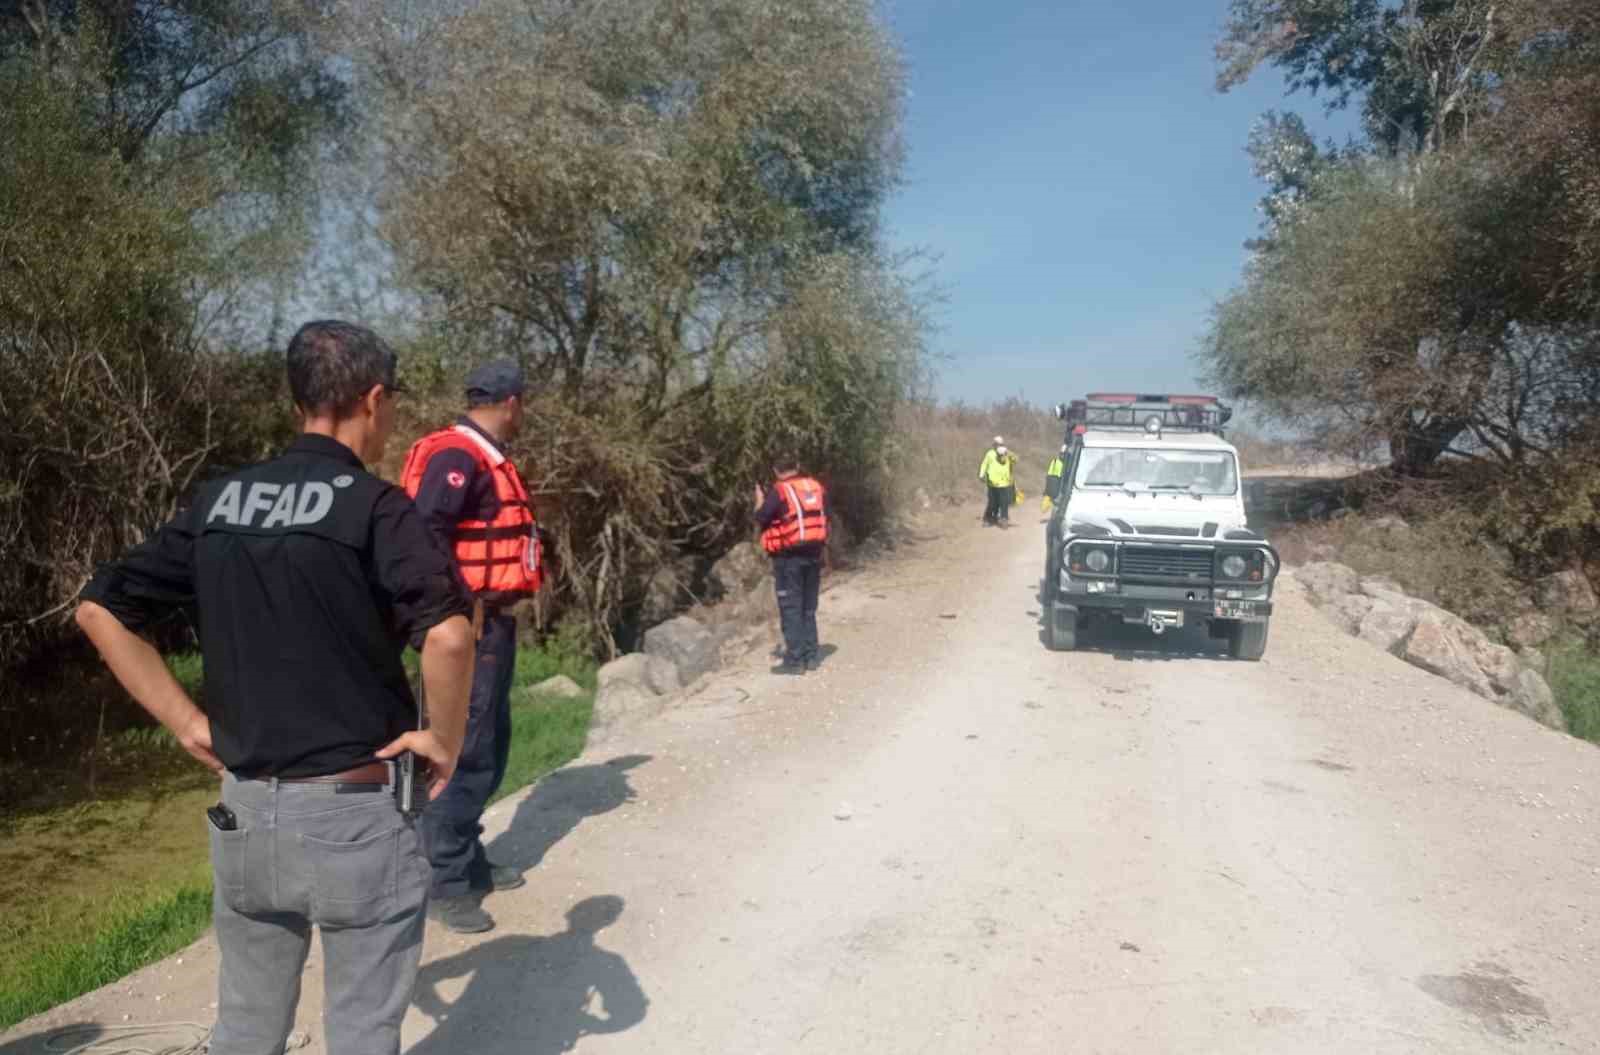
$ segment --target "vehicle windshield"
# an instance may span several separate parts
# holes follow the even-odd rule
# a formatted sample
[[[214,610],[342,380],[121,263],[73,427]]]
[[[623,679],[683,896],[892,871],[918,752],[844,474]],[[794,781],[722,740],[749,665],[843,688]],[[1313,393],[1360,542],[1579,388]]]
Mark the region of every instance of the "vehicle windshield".
[[[1173,492],[1200,495],[1233,495],[1237,489],[1237,468],[1234,455],[1229,451],[1137,448],[1084,448],[1075,478],[1077,487],[1121,490],[1137,492]]]

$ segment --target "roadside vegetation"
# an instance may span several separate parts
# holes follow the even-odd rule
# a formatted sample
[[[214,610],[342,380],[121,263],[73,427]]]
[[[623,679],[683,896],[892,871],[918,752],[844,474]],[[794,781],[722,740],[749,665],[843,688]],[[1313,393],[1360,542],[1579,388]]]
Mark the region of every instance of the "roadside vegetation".
[[[1346,143],[1318,143],[1293,111],[1268,112],[1251,131],[1249,153],[1267,190],[1240,285],[1217,305],[1199,357],[1222,391],[1331,456],[1386,464],[1352,482],[1335,504],[1362,516],[1301,533],[1359,570],[1385,575],[1502,637],[1524,616],[1521,636],[1557,657],[1549,671],[1575,732],[1592,737],[1600,646],[1600,621],[1572,616],[1537,587],[1557,575],[1592,589],[1600,579],[1600,180],[1600,8],[1589,0],[1504,0],[1331,4],[1313,0],[1234,0],[1216,54],[1222,91],[1268,71],[1281,76],[1290,95],[1314,105],[1357,113],[1360,132]],[[1375,528],[1394,516],[1409,526],[1403,533]]]
[[[652,571],[666,563],[713,560],[747,533],[749,491],[789,451],[825,480],[857,536],[874,531],[892,506],[901,411],[927,395],[927,289],[918,262],[888,251],[881,234],[881,205],[901,180],[904,72],[873,0],[641,0],[613,6],[515,0],[395,6],[374,0],[140,0],[0,5],[0,335],[0,810],[12,810],[59,771],[84,772],[96,793],[117,787],[112,740],[148,723],[108,685],[69,620],[73,599],[96,564],[142,539],[208,477],[271,453],[294,429],[281,375],[282,346],[312,306],[372,323],[396,345],[411,397],[384,471],[392,475],[410,438],[460,412],[460,379],[471,365],[496,355],[520,358],[532,380],[529,430],[514,450],[553,534],[559,573],[533,624],[535,643],[560,632],[603,660],[645,604]],[[153,634],[165,652],[193,650],[193,630],[180,619]]]
[[[101,745],[103,774],[111,774],[95,797],[65,774],[54,774],[59,783],[38,789],[35,798],[0,821],[0,941],[8,951],[0,961],[0,1029],[119,978],[196,940],[210,924],[211,884],[203,811],[216,800],[216,781],[189,758],[163,729],[135,729],[113,736]],[[507,776],[497,797],[508,796],[574,757],[583,749],[593,701],[595,664],[583,654],[555,647],[519,650],[513,693],[513,737]],[[532,686],[561,673],[585,688],[585,696],[571,700],[533,695]],[[173,667],[198,678],[200,667],[194,656],[175,657]]]

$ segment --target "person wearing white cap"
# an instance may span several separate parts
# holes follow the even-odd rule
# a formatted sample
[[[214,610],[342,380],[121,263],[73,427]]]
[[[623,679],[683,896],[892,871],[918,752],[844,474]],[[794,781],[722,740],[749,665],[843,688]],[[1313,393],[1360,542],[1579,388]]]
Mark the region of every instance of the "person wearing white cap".
[[[987,451],[979,470],[979,480],[988,487],[988,500],[983,519],[985,526],[1004,525],[1007,521],[1012,495],[1014,457],[1010,455],[1004,444],[996,436],[996,446],[991,450]]]

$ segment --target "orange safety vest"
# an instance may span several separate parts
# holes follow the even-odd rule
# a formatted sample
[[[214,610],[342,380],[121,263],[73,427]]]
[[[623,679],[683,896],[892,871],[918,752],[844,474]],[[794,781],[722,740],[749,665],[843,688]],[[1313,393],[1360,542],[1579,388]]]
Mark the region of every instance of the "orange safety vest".
[[[418,493],[427,466],[434,454],[446,449],[463,450],[472,455],[480,469],[491,475],[500,507],[493,520],[461,520],[453,531],[454,553],[463,578],[470,591],[502,595],[528,595],[538,592],[542,584],[542,550],[530,497],[514,465],[481,435],[468,426],[458,424],[430,434],[417,441],[409,450],[401,475],[401,486],[414,499]]]
[[[763,549],[770,554],[777,554],[801,544],[820,543],[827,541],[828,528],[824,505],[824,488],[814,478],[796,477],[778,480],[775,485],[784,506],[781,516],[763,531],[761,538]]]

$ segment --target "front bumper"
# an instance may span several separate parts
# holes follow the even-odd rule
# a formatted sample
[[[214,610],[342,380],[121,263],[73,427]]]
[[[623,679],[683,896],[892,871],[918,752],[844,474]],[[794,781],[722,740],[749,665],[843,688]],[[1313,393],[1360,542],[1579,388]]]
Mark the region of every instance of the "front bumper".
[[[1268,620],[1273,612],[1273,603],[1267,599],[1251,599],[1247,600],[1189,596],[1199,591],[1190,590],[1159,592],[1160,588],[1141,588],[1136,592],[1130,591],[1117,594],[1060,593],[1056,605],[1057,609],[1073,609],[1084,615],[1095,614],[1117,617],[1128,623],[1147,623],[1153,612],[1181,612],[1186,616],[1185,623],[1213,619],[1235,619],[1254,622]]]
[[[1088,614],[1118,615],[1127,622],[1148,622],[1157,612],[1170,617],[1181,612],[1185,623],[1199,619],[1266,620],[1272,615],[1272,589],[1280,561],[1270,544],[1242,545],[1169,544],[1152,540],[1067,539],[1060,552],[1067,555],[1077,541],[1095,548],[1116,548],[1115,566],[1106,574],[1092,574],[1064,560],[1057,571],[1058,583],[1055,600],[1059,605]],[[1218,553],[1249,552],[1257,554],[1257,563],[1268,570],[1265,581],[1243,582],[1217,578],[1207,572],[1215,567]],[[1141,575],[1124,575],[1124,564]],[[1125,562],[1124,554],[1131,551],[1137,558]],[[1173,575],[1149,574],[1172,569]]]

